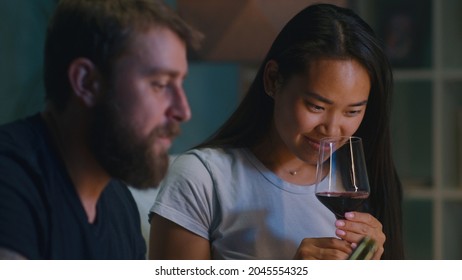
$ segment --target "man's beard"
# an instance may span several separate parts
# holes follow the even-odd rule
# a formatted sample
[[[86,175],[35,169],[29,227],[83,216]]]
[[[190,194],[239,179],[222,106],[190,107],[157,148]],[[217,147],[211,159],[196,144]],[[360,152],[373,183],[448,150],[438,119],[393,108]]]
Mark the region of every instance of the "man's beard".
[[[93,121],[89,133],[89,139],[90,147],[97,160],[110,176],[138,189],[156,188],[166,174],[169,163],[168,150],[155,151],[155,142],[158,137],[163,136],[173,137],[179,134],[179,124],[174,123],[166,127],[157,127],[144,139],[140,139],[126,120],[123,114],[113,100],[104,100],[93,109]],[[107,97],[110,98],[111,94]]]

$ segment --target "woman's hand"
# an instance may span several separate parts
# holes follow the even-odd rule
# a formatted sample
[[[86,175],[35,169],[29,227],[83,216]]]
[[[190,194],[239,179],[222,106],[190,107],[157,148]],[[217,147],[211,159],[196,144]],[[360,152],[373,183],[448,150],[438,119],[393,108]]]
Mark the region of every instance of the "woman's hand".
[[[293,259],[318,260],[325,260],[346,259],[352,251],[351,243],[341,239],[335,238],[306,238],[302,240],[302,241]]]
[[[376,243],[377,249],[373,256],[373,259],[380,259],[384,251],[384,245],[386,237],[382,230],[382,225],[376,218],[371,215],[367,213],[355,212],[349,212],[345,214],[345,220],[337,220],[335,224],[337,228],[336,235],[342,239],[349,242],[354,247],[366,236],[371,237]]]

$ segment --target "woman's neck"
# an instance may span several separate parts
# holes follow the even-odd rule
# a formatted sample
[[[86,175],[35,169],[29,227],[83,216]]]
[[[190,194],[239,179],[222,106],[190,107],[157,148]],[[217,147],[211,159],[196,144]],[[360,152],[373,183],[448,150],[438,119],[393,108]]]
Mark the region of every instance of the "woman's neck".
[[[316,165],[307,163],[298,158],[285,144],[278,136],[273,133],[266,137],[264,137],[264,141],[256,145],[250,149],[259,160],[270,170],[283,180],[293,184],[302,185],[311,185],[315,183],[316,177]]]

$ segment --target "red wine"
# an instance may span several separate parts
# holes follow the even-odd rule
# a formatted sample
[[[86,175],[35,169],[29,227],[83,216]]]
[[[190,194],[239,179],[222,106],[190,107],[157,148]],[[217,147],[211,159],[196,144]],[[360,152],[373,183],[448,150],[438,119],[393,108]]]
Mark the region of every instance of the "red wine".
[[[344,213],[346,212],[358,210],[367,198],[368,198],[369,194],[368,192],[364,192],[358,191],[360,192],[322,192],[316,194],[317,198],[329,209],[335,214],[337,219],[344,219]]]

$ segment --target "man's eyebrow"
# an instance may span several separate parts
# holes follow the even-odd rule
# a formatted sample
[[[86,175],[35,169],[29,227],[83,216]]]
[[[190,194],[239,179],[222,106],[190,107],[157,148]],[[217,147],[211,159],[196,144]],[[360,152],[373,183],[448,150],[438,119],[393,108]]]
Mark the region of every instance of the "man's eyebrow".
[[[312,98],[316,99],[322,102],[331,105],[335,103],[333,101],[322,96],[316,93],[312,92],[306,92],[305,95]],[[364,100],[347,106],[352,107],[363,106],[367,104],[368,100]]]
[[[175,70],[165,68],[157,67],[151,67],[143,69],[143,73],[148,76],[163,75],[173,76],[177,76],[180,75],[180,72]]]

